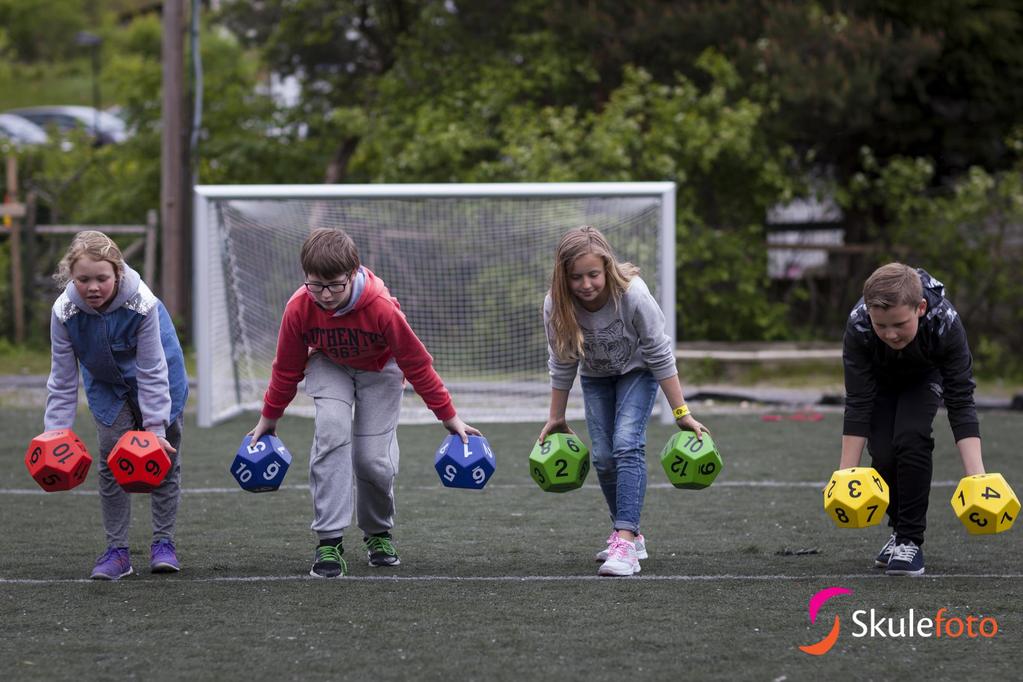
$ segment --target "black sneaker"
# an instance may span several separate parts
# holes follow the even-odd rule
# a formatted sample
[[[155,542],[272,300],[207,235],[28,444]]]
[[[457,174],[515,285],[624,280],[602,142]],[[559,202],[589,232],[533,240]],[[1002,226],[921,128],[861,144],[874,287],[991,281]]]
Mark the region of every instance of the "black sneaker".
[[[371,536],[364,539],[364,547],[367,552],[369,566],[374,567],[388,567],[400,565],[400,561],[390,536]]]
[[[885,571],[886,575],[901,576],[919,576],[924,574],[924,556],[921,548],[910,540],[895,546],[892,551],[892,555]]]
[[[343,550],[341,543],[334,545],[321,545],[315,549],[314,562],[310,571],[310,576],[321,578],[331,578],[342,577],[348,573],[347,562],[342,558]]]
[[[896,544],[896,534],[893,532],[875,558],[875,567],[882,568],[887,568],[893,550]]]

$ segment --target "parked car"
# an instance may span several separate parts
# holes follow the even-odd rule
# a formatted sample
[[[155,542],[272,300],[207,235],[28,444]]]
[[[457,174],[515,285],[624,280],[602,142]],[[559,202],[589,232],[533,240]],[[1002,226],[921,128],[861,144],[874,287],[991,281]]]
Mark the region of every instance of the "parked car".
[[[54,126],[59,132],[66,132],[75,129],[83,129],[101,144],[120,143],[128,138],[127,125],[120,119],[106,112],[87,106],[39,106],[9,110],[5,113],[17,115],[45,129]]]
[[[24,145],[44,144],[48,142],[48,136],[44,130],[34,123],[22,117],[12,114],[0,113],[0,140],[8,140],[17,146]]]

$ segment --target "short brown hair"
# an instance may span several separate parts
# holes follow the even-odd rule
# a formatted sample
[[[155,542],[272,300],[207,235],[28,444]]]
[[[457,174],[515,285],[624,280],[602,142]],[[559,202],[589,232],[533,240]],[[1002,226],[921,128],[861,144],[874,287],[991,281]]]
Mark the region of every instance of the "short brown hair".
[[[919,275],[916,270],[902,263],[892,262],[877,268],[868,278],[863,287],[863,299],[867,308],[875,308],[888,309],[892,307],[902,305],[917,306],[923,298],[923,286]]]
[[[327,279],[337,276],[354,272],[360,265],[358,250],[350,236],[341,229],[319,228],[312,231],[303,244],[301,252],[301,262],[304,273],[319,276]]]

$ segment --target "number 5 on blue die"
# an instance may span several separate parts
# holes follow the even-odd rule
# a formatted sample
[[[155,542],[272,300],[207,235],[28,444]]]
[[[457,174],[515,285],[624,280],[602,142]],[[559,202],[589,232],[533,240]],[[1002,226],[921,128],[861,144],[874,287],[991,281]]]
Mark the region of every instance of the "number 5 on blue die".
[[[495,471],[495,458],[487,440],[481,436],[468,436],[468,443],[463,443],[458,435],[453,434],[444,439],[436,453],[434,466],[444,486],[457,488],[482,489]]]
[[[276,491],[282,483],[292,460],[291,454],[279,438],[271,434],[264,434],[255,444],[251,444],[251,436],[245,435],[231,466],[231,473],[241,488],[250,492],[265,492]]]

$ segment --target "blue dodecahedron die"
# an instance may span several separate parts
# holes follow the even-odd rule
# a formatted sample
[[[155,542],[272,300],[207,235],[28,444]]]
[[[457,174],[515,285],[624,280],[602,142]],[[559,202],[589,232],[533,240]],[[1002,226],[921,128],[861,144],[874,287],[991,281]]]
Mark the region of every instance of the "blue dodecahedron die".
[[[251,436],[245,435],[231,466],[231,473],[242,489],[251,492],[270,492],[279,489],[291,464],[292,456],[281,440],[273,434],[263,434],[255,445],[250,445]]]
[[[445,439],[437,450],[435,458],[435,468],[444,486],[457,488],[482,489],[495,471],[495,458],[488,442],[484,437],[469,435],[467,444],[463,444],[458,434],[452,434]]]

